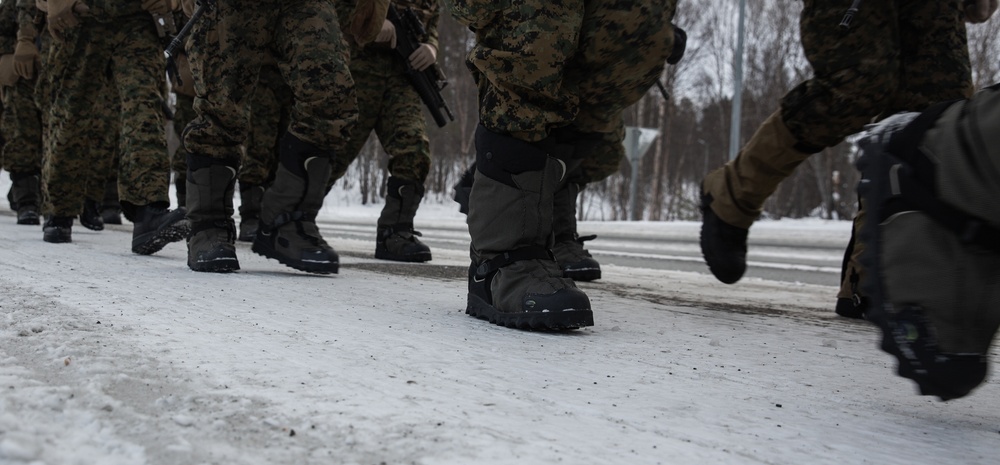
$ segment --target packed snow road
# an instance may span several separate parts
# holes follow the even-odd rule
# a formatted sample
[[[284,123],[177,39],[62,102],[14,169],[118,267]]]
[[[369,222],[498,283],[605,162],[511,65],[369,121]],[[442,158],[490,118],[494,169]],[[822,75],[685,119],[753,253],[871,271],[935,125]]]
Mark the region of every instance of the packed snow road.
[[[153,257],[131,255],[129,226],[93,232],[75,226],[72,244],[44,244],[38,227],[16,226],[9,210],[0,212],[0,457],[1,464],[550,464],[762,463],[767,464],[994,464],[1000,436],[1000,389],[991,381],[966,398],[944,403],[917,395],[911,382],[893,376],[891,357],[876,350],[875,332],[866,324],[836,318],[829,307],[835,287],[749,278],[730,287],[703,273],[608,265],[600,282],[582,284],[595,306],[595,327],[564,333],[510,331],[464,315],[466,251],[437,247],[431,264],[407,265],[372,260],[369,240],[332,238],[331,243],[343,256],[339,276],[308,276],[253,255],[245,243],[237,247],[243,270],[223,275],[189,272],[183,244],[172,244]],[[377,208],[355,212],[373,225]],[[438,227],[438,219],[424,218],[428,232]],[[653,235],[659,226],[649,225],[640,233]]]
[[[850,222],[826,222],[821,229],[806,227],[800,223],[791,228],[784,227],[780,222],[764,222],[751,230],[747,277],[754,277],[772,280],[827,285],[836,285],[839,281],[844,249],[850,236]],[[699,223],[687,222],[658,223],[640,222],[580,222],[581,235],[597,235],[596,239],[583,244],[601,263],[626,267],[698,272],[706,271],[698,243]],[[467,253],[469,241],[468,229],[463,222],[450,221],[417,226],[424,236],[421,240],[436,250],[446,250]],[[369,219],[352,217],[343,218],[333,213],[322,224],[328,238],[367,241],[374,244],[376,232]],[[782,237],[778,232],[784,232],[788,237]]]

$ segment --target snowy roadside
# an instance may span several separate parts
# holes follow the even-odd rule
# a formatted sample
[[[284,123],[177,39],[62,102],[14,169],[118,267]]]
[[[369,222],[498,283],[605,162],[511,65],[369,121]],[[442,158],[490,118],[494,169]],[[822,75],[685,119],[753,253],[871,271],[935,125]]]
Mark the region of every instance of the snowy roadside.
[[[610,267],[600,282],[584,285],[597,311],[595,327],[565,334],[516,332],[464,316],[465,283],[460,279],[466,256],[439,256],[429,265],[390,265],[366,258],[370,245],[346,241],[332,244],[343,254],[342,274],[328,278],[304,275],[254,256],[244,244],[239,249],[243,271],[229,275],[203,275],[186,270],[184,246],[175,243],[152,258],[130,254],[128,227],[96,233],[74,227],[74,244],[44,244],[36,227],[15,227],[10,211],[0,210],[0,441],[0,464],[87,464],[516,463],[992,463],[1000,433],[1000,389],[992,382],[965,399],[944,403],[916,396],[912,384],[891,374],[892,359],[875,349],[875,334],[869,326],[835,318],[829,308],[830,287],[751,280],[727,287],[702,274]]]

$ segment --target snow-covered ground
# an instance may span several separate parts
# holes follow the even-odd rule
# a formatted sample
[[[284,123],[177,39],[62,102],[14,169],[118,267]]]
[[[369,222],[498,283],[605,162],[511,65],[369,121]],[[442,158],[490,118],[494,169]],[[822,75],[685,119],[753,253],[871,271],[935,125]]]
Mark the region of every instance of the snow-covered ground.
[[[193,273],[185,265],[185,246],[175,243],[152,257],[131,255],[129,226],[94,232],[75,226],[72,244],[44,244],[39,227],[16,226],[5,201],[0,203],[0,464],[612,464],[764,463],[769,464],[995,464],[1000,435],[1000,389],[991,381],[966,398],[945,403],[916,395],[913,384],[894,375],[892,358],[876,349],[876,332],[867,324],[836,318],[829,307],[835,288],[751,279],[728,287],[705,274],[608,266],[601,281],[583,284],[595,307],[595,327],[564,333],[532,333],[498,327],[464,315],[466,257],[456,253],[439,255],[430,264],[398,265],[370,259],[371,243],[332,241],[343,257],[340,275],[309,276],[260,258],[239,244],[242,272],[223,275]],[[754,234],[773,234],[775,239],[797,236],[834,237],[846,230],[843,223],[781,221],[755,226]],[[452,205],[422,207],[421,224],[461,222]],[[691,234],[692,224],[622,225],[639,234]],[[324,212],[375,220],[378,208],[330,206]]]

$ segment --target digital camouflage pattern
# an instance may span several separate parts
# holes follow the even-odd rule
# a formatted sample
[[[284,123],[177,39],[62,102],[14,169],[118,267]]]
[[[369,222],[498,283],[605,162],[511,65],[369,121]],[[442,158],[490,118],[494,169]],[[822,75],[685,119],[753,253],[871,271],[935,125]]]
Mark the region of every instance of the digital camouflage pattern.
[[[294,104],[294,98],[291,90],[284,82],[279,69],[275,66],[268,65],[261,68],[259,83],[251,102],[251,131],[245,146],[245,152],[238,176],[241,185],[266,185],[273,177],[278,164],[277,142],[288,126],[290,118],[290,111]]]
[[[450,0],[451,11],[455,18],[476,30],[476,43],[467,60],[479,84],[481,122],[489,130],[528,141],[538,141],[547,137],[552,129],[573,124],[579,132],[608,134],[615,131],[620,123],[620,111],[641,98],[658,77],[673,47],[673,29],[670,25],[677,1],[631,0],[602,1],[594,0],[572,0],[560,2],[528,0],[514,4],[492,0]]]
[[[3,108],[0,117],[0,135],[3,141],[1,161],[3,169],[11,173],[37,173],[41,170],[42,151],[41,118],[34,102],[34,93],[35,79],[27,80],[22,78],[13,86],[3,88]],[[5,1],[0,6],[0,54],[10,54],[14,52],[20,16],[14,1]]]
[[[0,135],[4,141],[3,148],[3,169],[12,173],[39,173],[42,165],[42,134],[41,117],[34,101],[35,80],[18,79],[16,86],[3,88],[3,100],[2,121],[0,121]]]
[[[194,104],[199,116],[184,131],[184,145],[189,152],[214,158],[239,160],[250,130],[250,104],[257,82],[261,63],[272,55],[296,98],[287,132],[320,148],[331,149],[340,146],[349,137],[351,126],[357,121],[357,108],[351,76],[348,69],[349,51],[341,34],[332,2],[321,0],[218,0],[193,29],[188,49],[197,96]]]
[[[174,108],[174,126],[176,132],[181,133],[184,129],[196,116],[193,107],[194,97],[177,93],[175,94],[176,100],[176,104]],[[187,169],[187,152],[182,143],[174,153],[171,159],[171,170],[179,176],[185,176]]]
[[[48,80],[45,98],[49,106],[47,156],[43,169],[43,187],[51,204],[42,212],[59,216],[74,216],[80,213],[88,184],[81,181],[80,172],[93,175],[93,169],[111,157],[107,149],[95,149],[103,134],[115,133],[110,120],[121,119],[119,149],[121,154],[119,174],[119,194],[127,217],[132,208],[158,202],[168,203],[169,161],[167,152],[161,89],[165,68],[160,41],[150,15],[143,11],[127,15],[117,15],[139,2],[107,0],[91,6],[92,15],[82,19],[79,26],[66,32],[66,42],[53,41],[48,60]],[[121,112],[112,112],[117,118],[108,118],[108,91],[120,97]],[[97,191],[92,197],[99,198],[103,195]]]
[[[972,83],[962,0],[899,0],[864,3],[848,30],[838,27],[845,10],[843,4],[818,0],[805,0],[800,22],[803,50],[813,69],[814,77],[795,87],[781,101],[782,118],[796,139],[818,149],[837,145],[847,136],[858,132],[874,118],[906,110],[918,111],[935,102],[966,98],[972,94]]]
[[[399,54],[384,44],[373,44],[362,47],[352,47],[350,69],[354,80],[359,109],[359,120],[345,149],[337,153],[334,160],[330,186],[345,174],[350,164],[356,159],[373,130],[384,150],[389,154],[388,170],[391,176],[422,185],[430,170],[430,145],[427,133],[427,124],[421,99],[406,77],[406,66]],[[439,6],[436,0],[405,1],[393,2],[398,10],[411,8],[424,25],[427,35],[422,41],[438,48],[438,24],[440,17]],[[344,18],[354,7],[354,0],[337,3],[338,12]]]

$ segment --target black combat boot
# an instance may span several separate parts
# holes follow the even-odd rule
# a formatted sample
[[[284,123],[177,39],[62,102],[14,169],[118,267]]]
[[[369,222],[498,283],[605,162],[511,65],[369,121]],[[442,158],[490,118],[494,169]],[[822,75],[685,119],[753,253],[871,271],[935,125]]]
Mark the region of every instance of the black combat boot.
[[[122,208],[119,199],[117,179],[106,182],[104,197],[101,203],[101,217],[105,225],[122,225]]]
[[[251,249],[262,256],[278,260],[282,264],[301,271],[319,274],[337,273],[339,268],[339,257],[320,235],[315,221],[324,199],[331,170],[332,151],[321,149],[287,132],[280,141],[280,161],[273,185],[265,191],[262,203],[259,228]]]
[[[425,262],[431,260],[431,250],[416,238],[421,234],[413,229],[413,220],[424,193],[424,186],[414,181],[409,181],[391,176],[388,180],[386,202],[378,222],[375,257],[380,259],[407,262]]]
[[[228,272],[241,269],[235,251],[235,224],[232,217],[234,211],[233,202],[236,175],[238,166],[235,162],[189,154],[187,163],[189,171],[186,178],[187,217],[191,224],[191,231],[188,241],[188,265],[191,270],[203,272]]]
[[[588,297],[566,277],[549,250],[552,244],[553,199],[567,172],[562,146],[542,148],[543,144],[533,144],[488,131],[481,124],[476,132],[477,169],[471,194],[468,222],[472,243],[467,314],[511,328],[552,330],[573,329],[593,325],[593,315]],[[560,153],[564,158],[554,158],[552,153]]]
[[[263,186],[254,184],[240,182],[240,220],[238,241],[253,242],[259,228],[261,203],[262,202],[265,190]]]
[[[710,270],[717,279],[726,284],[732,284],[741,279],[746,269],[746,262],[748,230],[731,225],[719,218],[711,208],[712,195],[703,193],[701,197],[701,208],[703,219],[699,240],[703,256]]]
[[[74,217],[62,216],[53,216],[47,218],[43,226],[43,241],[51,243],[68,243],[72,242],[71,235],[71,229],[74,221]]]
[[[133,218],[133,228],[132,251],[137,254],[144,255],[150,255],[160,250],[167,244],[185,239],[190,231],[190,224],[186,218],[186,210],[182,208],[169,211],[167,202],[155,202],[151,204],[135,207],[135,214]]]
[[[16,210],[17,214],[17,224],[26,225],[40,225],[39,208],[41,195],[40,190],[40,174],[37,172],[22,172],[20,173],[11,173],[10,177],[13,183],[11,188],[10,199],[12,208]]]
[[[83,210],[79,218],[81,224],[88,229],[96,231],[100,231],[104,229],[104,222],[100,212],[100,204],[95,200],[88,198],[84,200]]]
[[[576,201],[582,185],[568,181],[563,188],[556,192],[554,199],[553,213],[554,213],[552,226],[555,240],[552,251],[565,276],[576,281],[591,281],[602,278],[600,265],[583,246],[583,242],[595,239],[595,235],[580,237],[577,232],[576,211]]]

